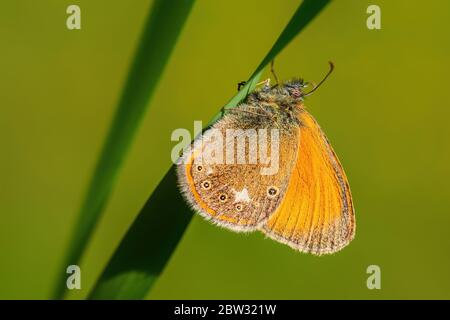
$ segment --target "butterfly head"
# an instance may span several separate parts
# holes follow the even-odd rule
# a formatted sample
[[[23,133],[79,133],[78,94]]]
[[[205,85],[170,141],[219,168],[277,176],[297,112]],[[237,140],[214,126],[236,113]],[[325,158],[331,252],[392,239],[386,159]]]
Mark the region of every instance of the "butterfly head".
[[[279,105],[297,104],[303,101],[305,96],[304,91],[305,88],[308,87],[308,83],[300,78],[295,78],[280,85],[269,86],[271,85],[267,82],[264,86],[257,90],[251,95],[250,100],[254,100],[262,102],[275,103]]]
[[[329,65],[330,67],[328,72],[320,82],[316,85],[313,84],[313,88],[306,93],[304,89],[308,87],[309,83],[304,81],[302,78],[295,78],[282,84],[281,86],[276,85],[271,87],[267,84],[262,91],[269,92],[279,97],[283,100],[290,100],[298,104],[298,103],[303,101],[305,97],[309,96],[321,86],[334,70],[334,65],[330,60]],[[276,80],[277,78],[273,70],[273,64],[272,67],[272,71]]]
[[[281,94],[285,96],[290,98],[296,102],[299,102],[304,100],[304,90],[308,85],[309,84],[302,79],[300,78],[295,78],[291,80],[284,83],[281,87],[279,91],[279,94]]]

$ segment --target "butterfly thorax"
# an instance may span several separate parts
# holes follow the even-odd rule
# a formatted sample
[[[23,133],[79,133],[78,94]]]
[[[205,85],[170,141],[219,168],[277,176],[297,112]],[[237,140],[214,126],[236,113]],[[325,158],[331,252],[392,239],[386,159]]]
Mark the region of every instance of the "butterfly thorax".
[[[304,94],[303,89],[308,85],[301,79],[293,79],[280,85],[272,86],[266,85],[256,90],[247,97],[246,104],[250,106],[250,108],[261,108],[263,118],[269,116],[273,125],[277,127],[288,128],[299,125],[300,123],[299,116],[303,109]]]

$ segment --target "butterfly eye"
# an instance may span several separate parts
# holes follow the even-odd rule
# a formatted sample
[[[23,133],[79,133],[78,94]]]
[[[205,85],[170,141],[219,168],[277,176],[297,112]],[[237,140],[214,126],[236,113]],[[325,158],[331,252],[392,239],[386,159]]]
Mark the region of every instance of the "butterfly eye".
[[[301,96],[301,94],[300,90],[299,90],[296,88],[291,91],[291,95],[295,98],[297,98]]]
[[[211,184],[210,181],[206,180],[207,181],[203,181],[201,185],[202,185],[203,189],[207,190],[211,188]]]
[[[203,171],[203,167],[200,165],[198,166],[196,167],[198,168],[196,168],[198,172],[199,172]]]
[[[228,198],[226,194],[221,194],[219,197],[219,201],[221,202],[225,202],[227,199]]]
[[[268,197],[272,198],[276,196],[277,194],[278,196],[279,190],[277,187],[273,186],[272,186],[267,189],[267,193]]]
[[[235,205],[235,209],[238,211],[242,211],[243,209],[243,205],[238,203],[238,204]]]

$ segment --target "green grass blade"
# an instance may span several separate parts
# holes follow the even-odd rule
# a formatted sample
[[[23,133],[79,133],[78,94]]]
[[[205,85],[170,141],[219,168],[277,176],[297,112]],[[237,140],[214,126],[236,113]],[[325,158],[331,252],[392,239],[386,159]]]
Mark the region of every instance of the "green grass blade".
[[[90,296],[91,299],[138,299],[143,298],[160,273],[180,239],[192,216],[191,210],[186,210],[186,206],[179,192],[166,192],[170,191],[176,191],[177,181],[174,165],[161,181],[144,206],[119,246]],[[154,213],[164,213],[163,217]]]
[[[73,264],[78,264],[80,259],[112,190],[120,169],[123,163],[133,139],[162,73],[195,0],[155,0],[148,17],[128,77],[111,126],[92,177],[74,230],[67,256],[60,270],[53,297],[58,299],[63,297],[65,290],[66,266]]]
[[[172,166],[150,197],[133,223],[90,294],[89,299],[143,299],[163,270],[172,253],[176,247],[191,219],[192,213],[183,200],[177,187],[176,169]],[[253,90],[265,67],[299,32],[303,30],[316,15],[328,4],[331,0],[305,0],[299,7],[271,49],[250,78],[242,90],[227,103],[226,108],[235,106],[241,101]],[[213,120],[220,118],[221,112]]]

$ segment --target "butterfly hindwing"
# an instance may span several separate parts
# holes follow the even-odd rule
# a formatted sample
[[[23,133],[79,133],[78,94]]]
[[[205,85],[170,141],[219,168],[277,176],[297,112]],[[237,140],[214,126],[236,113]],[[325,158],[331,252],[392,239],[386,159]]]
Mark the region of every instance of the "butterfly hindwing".
[[[299,116],[301,122],[299,150],[296,161],[283,202],[261,228],[269,237],[284,243],[300,251],[319,255],[338,251],[345,246],[353,239],[355,231],[355,222],[353,204],[348,182],[342,167],[326,137],[315,120],[310,114],[303,110]]]

